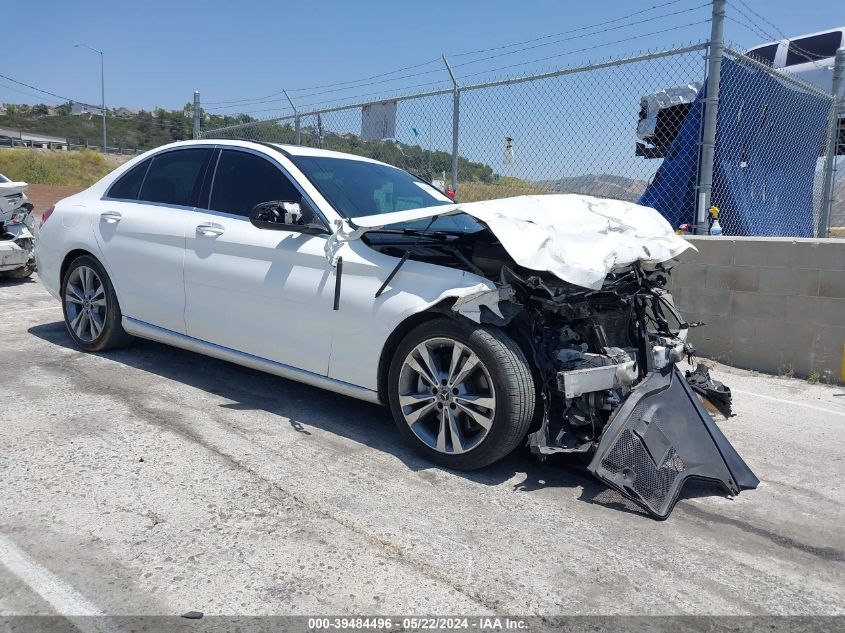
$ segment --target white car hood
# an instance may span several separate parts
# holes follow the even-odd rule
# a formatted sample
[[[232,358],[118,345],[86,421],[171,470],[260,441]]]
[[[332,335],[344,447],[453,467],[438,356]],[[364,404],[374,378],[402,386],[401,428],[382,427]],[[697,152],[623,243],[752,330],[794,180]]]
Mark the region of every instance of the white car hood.
[[[626,266],[638,261],[644,264],[655,264],[671,260],[693,245],[675,234],[670,224],[655,209],[628,202],[573,194],[523,196],[478,202],[438,206],[355,218],[340,222],[332,241],[333,247],[340,241],[359,238],[366,231],[395,224],[460,213],[466,213],[486,225],[518,265],[534,270],[546,271],[569,283],[593,289],[601,288],[607,274],[617,267]]]

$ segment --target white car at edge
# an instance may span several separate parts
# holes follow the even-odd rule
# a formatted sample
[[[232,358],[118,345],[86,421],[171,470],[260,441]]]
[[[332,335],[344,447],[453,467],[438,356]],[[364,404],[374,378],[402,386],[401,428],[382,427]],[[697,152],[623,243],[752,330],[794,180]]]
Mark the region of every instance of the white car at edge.
[[[659,430],[661,443],[676,451],[706,451],[678,470],[679,461],[619,464],[618,444],[634,424],[649,425],[627,410],[637,400],[677,389],[683,400],[692,392],[673,364],[692,349],[686,341],[686,325],[663,288],[672,259],[689,247],[654,210],[628,203],[580,196],[534,196],[458,205],[433,186],[402,170],[365,158],[323,150],[238,140],[203,140],[173,143],[138,156],[81,193],[63,200],[43,214],[36,251],[40,281],[62,303],[69,334],[83,350],[100,351],[124,345],[141,336],[372,402],[388,404],[403,436],[429,459],[453,468],[477,468],[492,463],[526,441],[537,455],[573,452],[596,454],[589,468],[601,479],[645,505],[655,516],[666,517],[687,477],[711,478],[733,493],[756,484],[755,477],[716,428],[712,446],[686,440],[713,423],[698,403],[679,413],[676,427]],[[671,469],[658,496],[625,483],[631,471]],[[644,447],[658,440],[643,434]]]

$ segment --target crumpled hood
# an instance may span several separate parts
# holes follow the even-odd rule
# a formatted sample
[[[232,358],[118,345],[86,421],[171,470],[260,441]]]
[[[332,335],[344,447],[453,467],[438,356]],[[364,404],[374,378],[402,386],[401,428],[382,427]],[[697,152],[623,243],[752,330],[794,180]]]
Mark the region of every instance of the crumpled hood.
[[[624,201],[572,194],[522,196],[486,201],[440,206],[361,217],[341,222],[326,249],[330,256],[340,241],[358,238],[368,230],[439,216],[466,213],[486,225],[518,265],[537,271],[546,271],[567,282],[592,289],[600,289],[607,274],[617,267],[634,263],[655,264],[671,260],[693,245],[675,234],[670,224],[655,209]]]

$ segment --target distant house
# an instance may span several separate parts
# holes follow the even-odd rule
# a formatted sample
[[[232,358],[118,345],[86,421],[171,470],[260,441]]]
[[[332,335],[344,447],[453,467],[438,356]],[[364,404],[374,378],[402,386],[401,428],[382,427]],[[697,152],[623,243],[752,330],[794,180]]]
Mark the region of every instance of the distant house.
[[[122,118],[129,118],[137,116],[141,110],[131,108],[121,107],[115,110],[115,116]]]
[[[7,114],[7,110],[5,106],[5,105],[0,104],[0,116],[6,115]]]
[[[98,116],[102,116],[102,108],[86,104],[76,103],[72,103],[71,108],[71,114],[76,116],[88,114]]]

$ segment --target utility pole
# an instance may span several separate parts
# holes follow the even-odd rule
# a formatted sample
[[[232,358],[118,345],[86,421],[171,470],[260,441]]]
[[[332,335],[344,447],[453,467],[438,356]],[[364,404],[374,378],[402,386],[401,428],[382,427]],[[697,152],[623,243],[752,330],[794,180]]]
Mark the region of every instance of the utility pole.
[[[92,47],[83,43],[74,44],[75,47],[84,47],[100,55],[101,67],[101,102],[102,124],[102,150],[104,154],[107,152],[106,109],[104,91],[104,55],[103,51]]]
[[[193,108],[193,134],[192,138],[196,140],[196,139],[200,138],[200,119],[201,117],[200,112],[201,108],[200,103],[200,95],[199,91],[194,91]]]
[[[301,141],[301,126],[300,117],[297,109],[285,89],[282,92],[287,99],[291,107],[294,111],[294,121],[295,141],[295,145],[299,146]]]
[[[721,64],[724,53],[724,24],[726,0],[712,0],[711,33],[708,50],[708,66],[706,88],[706,95],[703,101],[704,108],[700,155],[701,159],[698,176],[696,222],[696,234],[706,234],[707,214],[711,204],[714,168]]]
[[[455,200],[457,200],[458,186],[458,158],[459,124],[460,94],[459,86],[450,65],[445,55],[441,55],[453,84],[453,108],[452,131],[452,172],[451,174],[452,184]]]
[[[836,170],[836,156],[838,148],[840,117],[843,109],[843,82],[845,82],[845,48],[839,48],[836,52],[832,87],[833,100],[828,131],[828,140],[827,153],[825,159],[823,189],[824,198],[820,214],[817,233],[817,237],[828,237],[830,216],[834,199],[834,189]]]

